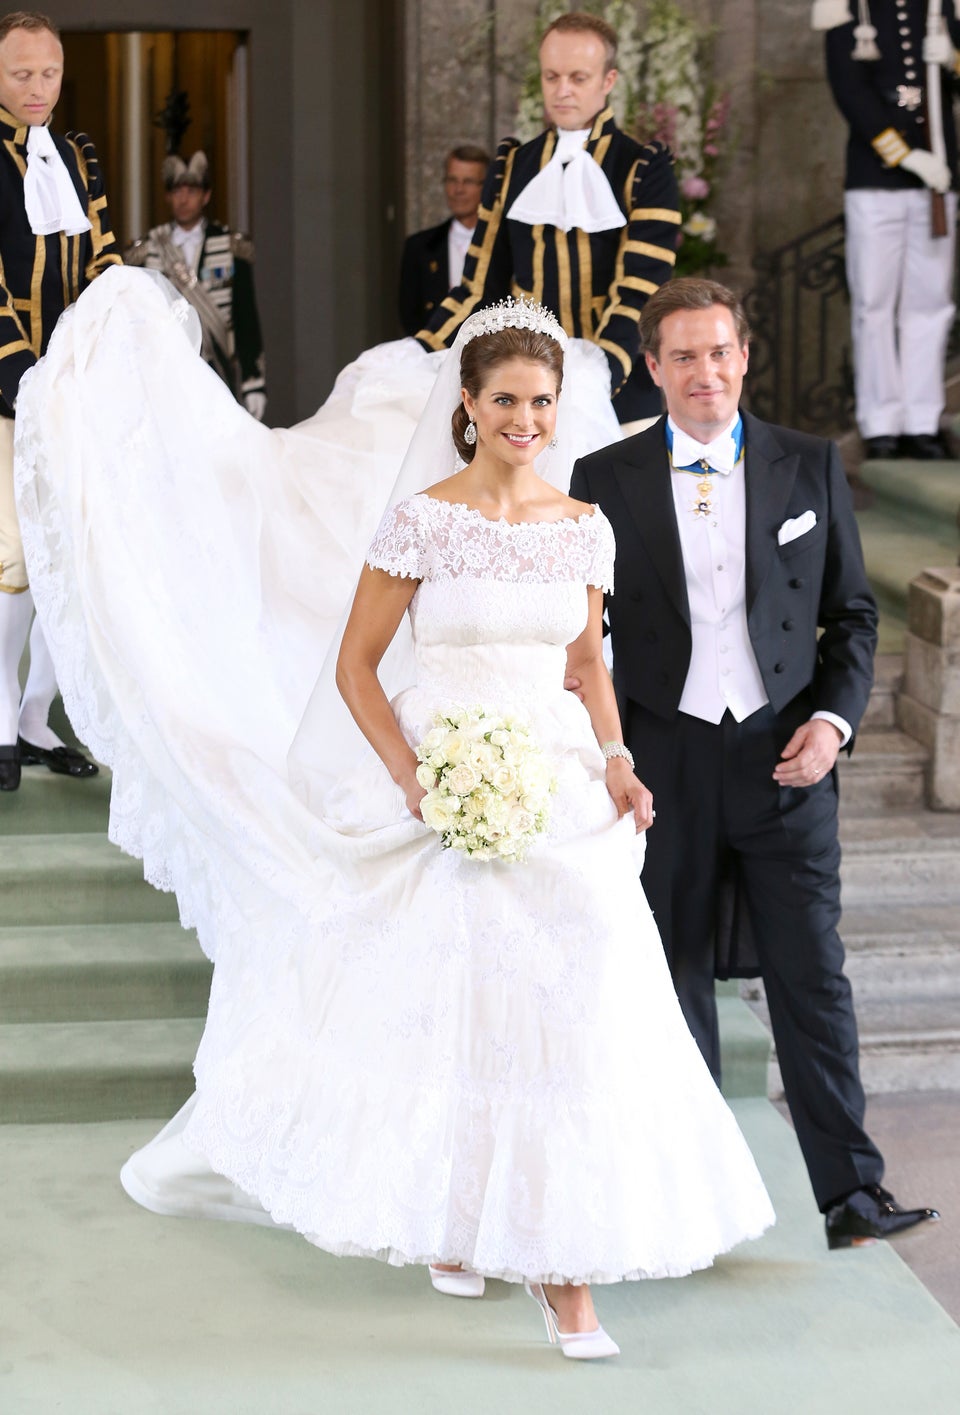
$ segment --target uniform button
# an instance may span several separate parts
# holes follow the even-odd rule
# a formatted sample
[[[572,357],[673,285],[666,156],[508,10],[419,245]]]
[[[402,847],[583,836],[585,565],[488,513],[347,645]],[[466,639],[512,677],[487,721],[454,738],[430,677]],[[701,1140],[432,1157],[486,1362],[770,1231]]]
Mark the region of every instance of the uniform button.
[[[781,662],[774,665],[774,672],[778,674],[782,673],[785,669],[785,664]]]
[[[718,564],[716,568],[718,572],[723,572],[724,568],[723,564]]]
[[[427,301],[425,307],[428,310],[432,310],[434,307],[434,301]]]
[[[912,50],[912,42],[906,38],[902,43],[902,47],[904,51]]]
[[[782,628],[787,631],[791,630],[794,626],[794,621],[791,619],[785,619],[782,624]]]
[[[790,581],[790,587],[798,589],[803,587],[805,582],[803,578],[795,578]]]
[[[725,668],[721,671],[723,676],[729,676],[731,672],[730,668]]]
[[[729,645],[725,644],[720,646],[719,652],[722,654],[727,654],[730,650]]]

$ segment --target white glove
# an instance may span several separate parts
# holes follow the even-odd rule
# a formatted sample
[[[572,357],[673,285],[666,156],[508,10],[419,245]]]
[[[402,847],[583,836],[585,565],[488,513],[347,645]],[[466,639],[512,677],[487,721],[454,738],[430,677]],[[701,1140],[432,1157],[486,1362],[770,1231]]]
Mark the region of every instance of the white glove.
[[[248,413],[258,421],[262,421],[265,413],[267,399],[263,391],[255,390],[243,394],[243,403]]]
[[[935,192],[946,193],[951,187],[951,173],[946,163],[934,154],[923,149],[911,149],[901,161],[900,166],[918,176],[924,184]]]
[[[936,64],[952,71],[954,69],[957,55],[949,35],[944,27],[939,32],[926,35],[923,42],[922,56],[924,64]]]

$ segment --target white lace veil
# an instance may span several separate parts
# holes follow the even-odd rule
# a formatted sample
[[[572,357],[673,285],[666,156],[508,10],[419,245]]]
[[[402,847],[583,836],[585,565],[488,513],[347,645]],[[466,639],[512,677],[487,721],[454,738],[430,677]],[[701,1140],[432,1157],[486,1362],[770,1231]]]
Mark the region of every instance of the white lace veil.
[[[618,439],[618,426],[610,404],[609,373],[604,355],[596,345],[568,338],[550,312],[527,301],[507,301],[476,313],[464,322],[451,349],[442,355],[435,383],[382,512],[464,467],[453,444],[451,420],[461,401],[460,355],[466,342],[505,327],[534,327],[558,339],[564,349],[564,380],[558,407],[555,443],[538,456],[535,470],[549,483],[566,493],[576,457]],[[324,796],[366,746],[335,685],[335,670],[342,634],[349,611],[348,603],[326,653],[316,685],[288,755],[289,783],[315,814],[322,814]],[[389,698],[414,681],[415,669],[409,620],[406,615],[382,662],[378,675]]]

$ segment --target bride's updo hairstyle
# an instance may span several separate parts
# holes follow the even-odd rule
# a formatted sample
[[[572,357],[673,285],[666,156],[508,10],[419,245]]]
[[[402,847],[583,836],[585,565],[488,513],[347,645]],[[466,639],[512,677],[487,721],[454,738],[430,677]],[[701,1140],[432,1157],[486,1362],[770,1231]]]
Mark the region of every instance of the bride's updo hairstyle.
[[[510,300],[474,315],[464,325],[461,336],[466,338],[460,357],[460,384],[475,400],[501,364],[516,358],[539,364],[553,374],[559,395],[562,382],[564,333],[552,313],[530,301]],[[452,435],[458,456],[466,463],[472,461],[477,443],[469,444],[463,436],[470,421],[462,400],[452,416]],[[476,333],[469,327],[475,324]]]

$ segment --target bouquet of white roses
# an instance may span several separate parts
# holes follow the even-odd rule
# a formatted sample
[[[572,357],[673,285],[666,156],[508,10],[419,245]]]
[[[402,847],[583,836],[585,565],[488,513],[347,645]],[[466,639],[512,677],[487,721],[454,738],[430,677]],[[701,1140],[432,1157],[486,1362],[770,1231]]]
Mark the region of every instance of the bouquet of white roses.
[[[457,849],[473,859],[502,859],[521,862],[533,837],[544,829],[548,819],[548,799],[557,784],[543,755],[523,722],[476,707],[448,714],[436,713],[434,724],[417,749],[417,780],[427,791],[420,804],[423,821],[440,835],[443,847]]]

